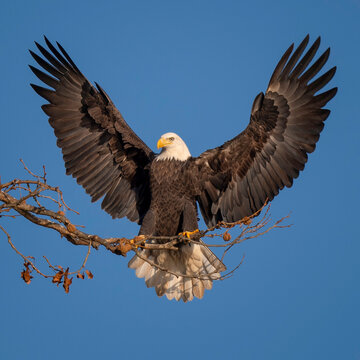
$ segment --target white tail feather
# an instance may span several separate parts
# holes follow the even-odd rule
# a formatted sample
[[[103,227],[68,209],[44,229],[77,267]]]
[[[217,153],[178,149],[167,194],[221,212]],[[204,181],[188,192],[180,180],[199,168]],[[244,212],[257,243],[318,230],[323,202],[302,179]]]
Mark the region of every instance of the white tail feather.
[[[205,289],[211,290],[213,281],[220,278],[220,272],[227,270],[223,263],[201,242],[201,244],[196,244],[192,243],[180,246],[178,251],[160,250],[144,250],[140,253],[142,257],[162,268],[167,269],[168,273],[150,264],[136,255],[130,260],[128,266],[136,271],[136,276],[140,278],[145,278],[147,287],[154,287],[158,296],[165,296],[170,300],[175,298],[178,302],[181,299],[185,302],[192,300],[194,296],[201,299],[203,297]]]

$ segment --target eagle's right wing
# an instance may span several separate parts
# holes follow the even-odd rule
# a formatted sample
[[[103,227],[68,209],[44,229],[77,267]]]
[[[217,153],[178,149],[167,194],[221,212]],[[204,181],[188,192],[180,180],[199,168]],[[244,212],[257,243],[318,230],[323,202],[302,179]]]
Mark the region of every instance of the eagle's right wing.
[[[319,47],[320,39],[319,37],[303,57],[301,57],[309,41],[308,35],[293,53],[293,44],[284,54],[274,71],[265,94],[261,93],[256,97],[251,113],[250,122],[243,132],[221,146],[207,151],[191,161],[190,174],[196,174],[193,181],[199,186],[198,201],[206,223],[210,226],[215,224],[219,221],[234,222],[254,213],[261,208],[267,199],[272,200],[284,186],[290,187],[293,181],[304,168],[307,158],[307,154],[313,151],[330,111],[322,108],[336,95],[337,87],[317,94],[334,76],[336,68],[334,67],[318,78],[313,80],[325,64],[329,56],[329,48],[308,68]]]
[[[30,65],[31,69],[39,79],[54,90],[31,84],[34,90],[50,103],[42,106],[43,111],[50,117],[49,121],[54,130],[57,139],[57,144],[62,150],[67,174],[71,174],[85,189],[94,202],[105,195],[102,206],[114,219],[126,216],[132,221],[136,221],[140,223],[149,206],[150,196],[146,166],[153,159],[154,154],[138,136],[133,132],[102,88],[98,84],[96,90],[80,71],[59,43],[59,51],[44,37],[50,52],[36,42],[36,45],[46,60],[29,50],[35,60],[49,75]]]

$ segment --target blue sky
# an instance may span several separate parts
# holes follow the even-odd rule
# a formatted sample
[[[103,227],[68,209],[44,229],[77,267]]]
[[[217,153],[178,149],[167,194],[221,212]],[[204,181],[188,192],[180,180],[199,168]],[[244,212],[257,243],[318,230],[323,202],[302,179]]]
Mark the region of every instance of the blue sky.
[[[282,54],[292,42],[299,43],[308,32],[312,40],[322,35],[321,51],[331,45],[331,54],[327,67],[338,66],[338,70],[331,84],[339,87],[338,94],[329,105],[331,112],[315,152],[311,154],[305,170],[290,189],[283,190],[272,204],[272,217],[276,219],[291,213],[291,229],[275,231],[261,238],[245,243],[233,253],[229,263],[235,263],[245,253],[245,262],[232,278],[215,284],[203,299],[184,304],[160,298],[127,268],[127,260],[100,250],[91,254],[87,267],[95,274],[94,280],[74,281],[69,295],[37,276],[29,286],[20,279],[21,261],[0,234],[0,261],[1,285],[0,358],[5,359],[122,358],[294,359],[360,359],[359,229],[358,224],[359,182],[359,131],[358,106],[360,1],[304,1],[300,2],[280,1],[85,1],[16,1],[3,3],[0,16],[1,58],[1,109],[0,174],[2,181],[25,176],[18,159],[22,157],[33,171],[40,171],[44,163],[48,174],[48,182],[61,187],[67,200],[81,215],[72,217],[74,223],[86,225],[85,231],[105,236],[134,236],[139,228],[125,219],[114,221],[100,209],[100,203],[93,204],[80,186],[65,174],[63,162],[52,131],[40,107],[44,102],[28,85],[36,80],[26,64],[35,64],[26,50],[34,47],[33,40],[43,43],[42,34],[63,45],[89,80],[99,82],[111,97],[133,129],[153,150],[160,135],[168,131],[175,131],[185,139],[193,155],[220,144],[245,129],[254,97],[265,89],[273,69]],[[25,253],[41,259],[44,254],[57,264],[79,266],[86,252],[85,248],[75,247],[47,229],[41,229],[20,220],[13,221],[1,219],[0,223],[10,232],[17,247]]]

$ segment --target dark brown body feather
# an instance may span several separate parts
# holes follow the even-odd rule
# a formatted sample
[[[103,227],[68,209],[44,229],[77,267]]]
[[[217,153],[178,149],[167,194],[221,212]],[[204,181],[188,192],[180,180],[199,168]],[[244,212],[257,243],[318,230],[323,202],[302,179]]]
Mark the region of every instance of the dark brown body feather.
[[[197,229],[197,213],[196,206],[194,182],[192,178],[187,176],[188,171],[188,163],[183,161],[171,160],[154,160],[150,166],[150,185],[151,201],[149,210],[144,219],[140,232],[142,234],[153,234],[159,236],[170,236],[185,231],[191,231]]]

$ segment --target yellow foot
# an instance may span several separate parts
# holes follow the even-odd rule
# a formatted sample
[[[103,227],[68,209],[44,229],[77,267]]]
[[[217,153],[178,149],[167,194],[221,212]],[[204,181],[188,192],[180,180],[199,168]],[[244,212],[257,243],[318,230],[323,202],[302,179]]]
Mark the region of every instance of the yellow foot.
[[[139,235],[134,238],[130,240],[130,244],[133,245],[135,245],[136,249],[139,245],[139,243],[141,243],[145,242],[145,241],[147,237],[144,235]]]
[[[187,231],[179,233],[179,235],[185,236],[186,237],[189,239],[192,237],[190,236],[200,231],[199,230],[199,229],[197,229],[193,231]]]

